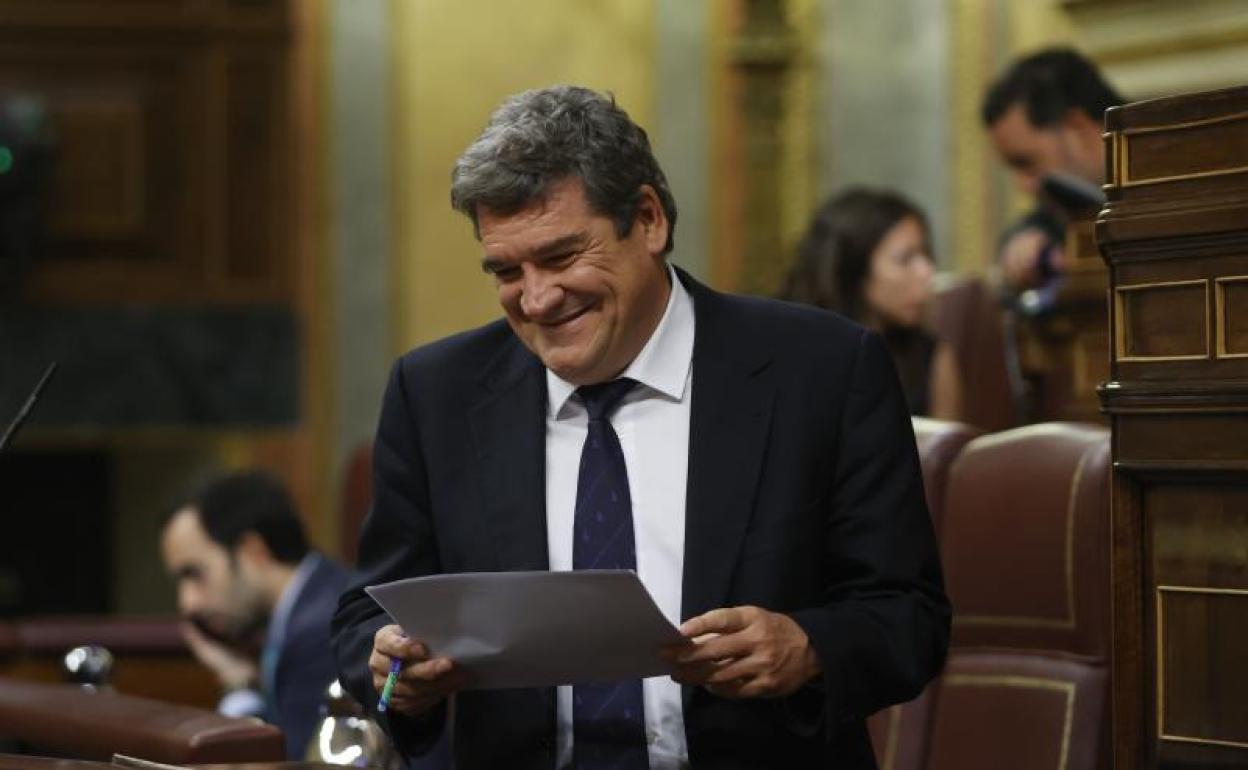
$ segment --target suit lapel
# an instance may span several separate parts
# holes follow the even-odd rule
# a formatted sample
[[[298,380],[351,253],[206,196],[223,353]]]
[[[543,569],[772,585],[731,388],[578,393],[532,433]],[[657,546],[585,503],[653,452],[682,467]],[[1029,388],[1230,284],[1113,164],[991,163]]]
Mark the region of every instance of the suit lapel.
[[[745,324],[735,325],[723,298],[687,279],[694,300],[696,320],[682,595],[682,619],[687,619],[723,605],[727,599],[733,571],[755,503],[756,489],[765,453],[775,391],[768,367],[771,354],[750,344],[751,335]]]
[[[483,377],[486,394],[470,413],[475,450],[476,478],[491,535],[495,541],[499,571],[548,570],[545,500],[545,430],[546,386],[541,363],[513,338]]]

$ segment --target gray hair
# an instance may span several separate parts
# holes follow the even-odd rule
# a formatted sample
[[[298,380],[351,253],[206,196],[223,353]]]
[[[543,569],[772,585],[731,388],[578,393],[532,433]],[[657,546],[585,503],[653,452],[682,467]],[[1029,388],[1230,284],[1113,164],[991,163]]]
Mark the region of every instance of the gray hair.
[[[513,213],[544,196],[552,184],[571,177],[580,178],[591,210],[613,219],[618,238],[629,234],[637,213],[642,184],[653,188],[665,213],[669,228],[664,254],[672,249],[677,210],[668,183],[650,148],[646,133],[616,104],[613,96],[574,86],[558,86],[513,94],[493,113],[484,131],[459,157],[452,173],[451,201],[454,208],[470,217],[479,237],[478,206],[502,214]]]

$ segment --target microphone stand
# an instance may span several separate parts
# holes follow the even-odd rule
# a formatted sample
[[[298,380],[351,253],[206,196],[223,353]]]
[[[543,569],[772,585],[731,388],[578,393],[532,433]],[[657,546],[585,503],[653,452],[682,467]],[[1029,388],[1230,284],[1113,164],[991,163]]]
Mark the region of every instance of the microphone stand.
[[[0,439],[0,452],[4,451],[19,431],[57,368],[57,364],[54,360],[49,366],[29,396],[13,421]]]

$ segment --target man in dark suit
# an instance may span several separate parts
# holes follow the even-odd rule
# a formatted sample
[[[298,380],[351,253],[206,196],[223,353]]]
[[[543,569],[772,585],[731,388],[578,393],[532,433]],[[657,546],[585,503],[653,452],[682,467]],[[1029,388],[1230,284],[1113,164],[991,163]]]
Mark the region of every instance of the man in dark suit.
[[[178,606],[185,620],[182,633],[194,655],[217,675],[225,692],[218,710],[230,716],[259,716],[283,729],[289,758],[302,759],[320,716],[318,711],[336,671],[329,636],[329,623],[338,599],[348,581],[347,570],[308,548],[302,525],[283,486],[274,478],[260,472],[240,472],[217,477],[200,486],[173,508],[163,531],[161,546],[166,567],[176,581]]]
[[[612,100],[585,89],[558,86],[509,98],[455,166],[451,200],[475,225],[507,319],[412,351],[395,364],[384,401],[374,453],[375,503],[361,536],[360,581],[344,595],[335,619],[335,642],[344,684],[371,709],[393,658],[404,662],[386,725],[403,752],[417,755],[432,743],[452,711],[458,768],[875,767],[863,720],[871,711],[915,696],[944,662],[949,619],[909,418],[887,351],[877,337],[837,316],[796,305],[717,294],[666,263],[677,209],[644,134]],[[594,568],[632,568],[688,641],[665,651],[675,676],[545,689],[463,690],[464,670],[391,624],[362,586],[417,575],[472,571]]]
[[[1059,47],[1040,50],[1011,64],[986,91],[981,107],[981,119],[998,157],[1007,166],[1019,191],[1036,200],[1036,208],[1009,227],[1001,239],[998,259],[1007,288],[1016,292],[1043,286],[1065,270],[1065,257],[1062,246],[1071,203],[1051,198],[1055,184],[1090,190],[1089,207],[1105,180],[1104,112],[1123,101],[1094,63],[1073,49]]]

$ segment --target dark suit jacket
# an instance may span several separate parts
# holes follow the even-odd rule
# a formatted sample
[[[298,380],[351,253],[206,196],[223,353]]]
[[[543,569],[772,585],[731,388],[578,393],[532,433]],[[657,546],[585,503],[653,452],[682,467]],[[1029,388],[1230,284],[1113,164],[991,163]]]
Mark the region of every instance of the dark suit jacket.
[[[682,600],[683,619],[723,606],[754,605],[791,614],[809,635],[824,667],[822,680],[783,700],[724,700],[700,688],[685,688],[684,720],[691,765],[696,768],[765,767],[875,767],[863,718],[883,706],[914,697],[944,663],[950,620],[909,417],[888,353],[878,337],[835,315],[797,305],[718,294],[680,274],[693,299],[696,318]],[[411,351],[395,365],[385,398],[375,447],[375,505],[362,530],[359,583],[344,595],[333,623],[342,682],[372,709],[378,700],[366,667],[374,631],[388,621],[361,586],[416,575],[445,572],[548,569],[545,511],[545,380],[543,367],[502,321]],[[553,768],[556,706],[553,688],[460,692],[456,697],[455,740],[458,768]],[[421,752],[443,720],[445,708],[424,719],[397,718],[389,725],[396,742],[408,752]]]
[[[311,573],[292,606],[275,673],[275,692],[270,694],[270,721],[280,727],[285,734],[288,759],[302,759],[320,719],[320,707],[325,701],[326,690],[337,674],[330,638],[330,622],[339,597],[349,582],[349,571],[327,558],[321,558]]]

